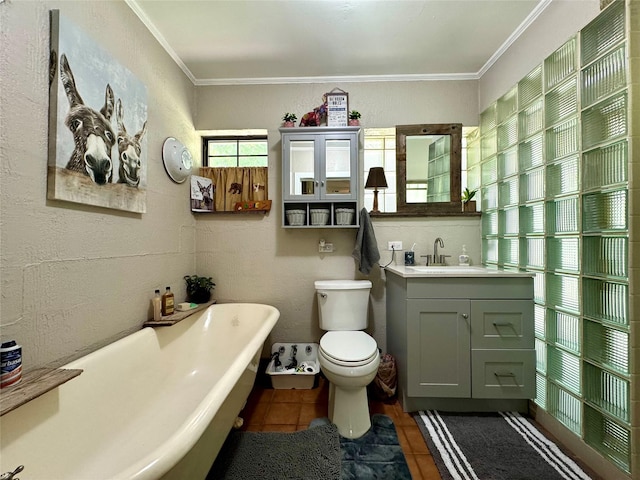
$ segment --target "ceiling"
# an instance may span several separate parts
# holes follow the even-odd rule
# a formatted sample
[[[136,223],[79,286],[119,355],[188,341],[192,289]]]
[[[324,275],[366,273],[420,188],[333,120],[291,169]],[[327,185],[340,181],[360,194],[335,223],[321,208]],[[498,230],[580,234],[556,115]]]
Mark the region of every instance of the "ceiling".
[[[478,78],[546,7],[550,0],[200,0],[125,0],[195,85],[294,83],[338,81],[362,81]]]

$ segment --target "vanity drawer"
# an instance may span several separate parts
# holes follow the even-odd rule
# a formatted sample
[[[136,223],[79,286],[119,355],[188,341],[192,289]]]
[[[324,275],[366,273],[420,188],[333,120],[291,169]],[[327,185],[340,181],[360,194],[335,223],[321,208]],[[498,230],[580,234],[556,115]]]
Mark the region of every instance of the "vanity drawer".
[[[421,299],[427,298],[442,299],[488,299],[492,300],[499,299],[533,299],[533,281],[531,277],[418,277],[406,279],[406,299],[414,298]]]
[[[472,350],[472,398],[530,399],[535,397],[535,350]]]
[[[471,302],[471,345],[473,349],[534,349],[534,330],[533,303],[529,300],[476,300]]]

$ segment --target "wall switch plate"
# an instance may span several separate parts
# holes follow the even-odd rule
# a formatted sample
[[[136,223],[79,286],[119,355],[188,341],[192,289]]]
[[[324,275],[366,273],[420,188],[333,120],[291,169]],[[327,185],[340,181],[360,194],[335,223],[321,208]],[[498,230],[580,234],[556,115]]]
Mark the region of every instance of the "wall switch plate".
[[[391,250],[398,251],[402,250],[402,241],[389,241],[388,244],[388,250],[391,251]]]

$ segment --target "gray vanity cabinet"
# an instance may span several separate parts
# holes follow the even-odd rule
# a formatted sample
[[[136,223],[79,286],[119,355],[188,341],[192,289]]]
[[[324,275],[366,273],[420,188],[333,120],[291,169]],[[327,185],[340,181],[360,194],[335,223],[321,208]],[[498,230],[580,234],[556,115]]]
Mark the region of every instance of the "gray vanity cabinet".
[[[468,321],[469,313],[469,302],[452,299],[407,299],[407,376],[407,395],[414,397],[428,396],[435,397],[457,397],[468,398],[471,394],[470,370],[471,364],[470,329]]]
[[[527,405],[521,401],[535,397],[535,365],[533,299],[533,279],[529,276],[503,278],[499,277],[423,277],[404,278],[389,271],[387,277],[387,339],[388,351],[397,358],[400,400],[405,411],[434,408],[454,410],[500,410],[506,408],[521,410]],[[511,404],[511,400],[517,400],[516,405]]]
[[[282,162],[283,227],[300,228],[345,228],[358,227],[359,170],[359,137],[360,127],[300,127],[296,128],[281,128]]]

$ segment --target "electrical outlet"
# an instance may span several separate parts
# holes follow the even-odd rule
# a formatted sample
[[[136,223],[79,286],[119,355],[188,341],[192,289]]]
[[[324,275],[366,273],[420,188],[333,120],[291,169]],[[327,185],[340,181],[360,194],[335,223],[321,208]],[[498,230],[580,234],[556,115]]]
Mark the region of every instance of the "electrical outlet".
[[[388,244],[388,250],[391,251],[391,250],[398,251],[402,250],[402,241],[389,241]]]
[[[321,243],[319,246],[319,252],[322,253],[330,253],[334,251],[334,248],[333,243],[327,243]]]

